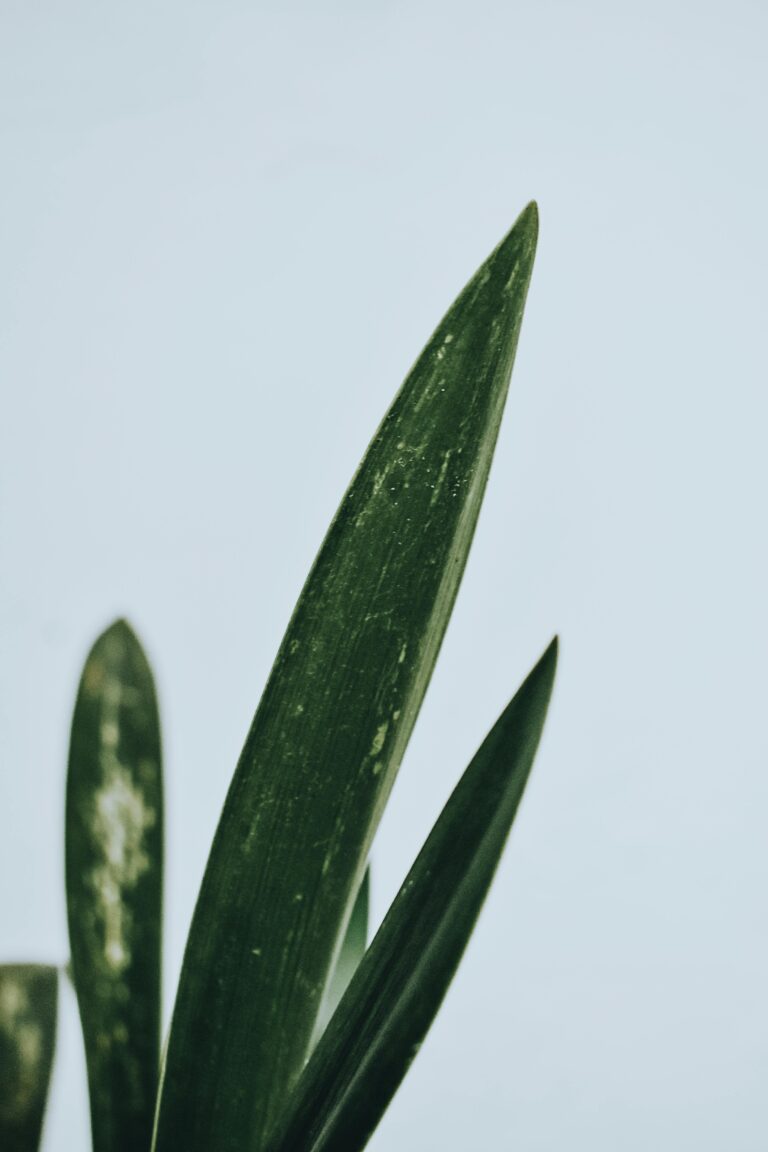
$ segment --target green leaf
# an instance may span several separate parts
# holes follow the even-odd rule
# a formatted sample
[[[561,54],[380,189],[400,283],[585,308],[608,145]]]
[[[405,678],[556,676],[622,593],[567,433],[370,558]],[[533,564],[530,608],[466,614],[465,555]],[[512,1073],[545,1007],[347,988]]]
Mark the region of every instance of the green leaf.
[[[36,1152],[39,1146],[54,1054],[57,1016],[58,975],[54,966],[30,965],[0,965],[0,1148],[5,1152]]]
[[[87,659],[78,691],[72,726],[66,801],[66,885],[72,971],[83,1029],[88,1075],[94,1152],[139,1152],[150,1149],[159,1064],[163,817],[159,715],[151,671],[136,636],[124,621],[118,621],[98,639]]]
[[[394,902],[302,1076],[278,1130],[269,1146],[270,1152],[357,1152],[364,1147],[406,1072],[434,1018],[463,953],[491,881],[530,772],[547,711],[556,668],[557,644],[554,640],[483,743],[448,802]]]
[[[367,944],[369,909],[370,867],[366,871],[355,901],[352,913],[321,1007],[316,1027],[316,1039],[320,1036],[330,1020],[365,952]]]
[[[406,380],[374,438],[332,524],[297,605],[242,752],[215,837],[189,935],[168,1045],[156,1130],[156,1152],[240,1152],[259,1149],[305,1062],[340,932],[344,932],[373,836],[427,687],[457,591],[478,516],[506,396],[535,250],[538,214],[531,204],[449,311]]]

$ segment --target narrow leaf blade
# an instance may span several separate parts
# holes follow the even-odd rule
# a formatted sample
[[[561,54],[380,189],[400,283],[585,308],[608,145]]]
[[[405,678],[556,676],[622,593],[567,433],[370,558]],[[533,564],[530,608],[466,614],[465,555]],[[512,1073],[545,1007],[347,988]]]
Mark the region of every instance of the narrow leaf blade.
[[[66,803],[66,886],[72,974],[80,1010],[87,1063],[94,1152],[132,1152],[150,1147],[159,1073],[163,811],[159,717],[152,674],[137,638],[125,621],[118,621],[98,639],[87,659],[80,684],[72,723]]]
[[[532,204],[448,311],[387,413],[340,507],[303,590],[245,744],[213,844],[189,936],[167,1050],[155,1137],[157,1152],[259,1149],[306,1059],[339,934],[344,929],[374,833],[422,701],[454,601],[476,523],[507,392],[535,250],[538,217]]]
[[[308,1064],[269,1147],[270,1152],[355,1152],[364,1147],[399,1085],[434,1018],[463,953],[491,881],[529,775],[545,719],[556,669],[557,641],[553,642],[490,732],[445,807]]]
[[[0,1147],[5,1152],[36,1152],[40,1143],[55,1046],[58,990],[58,974],[54,967],[38,965],[1,965],[0,970]]]

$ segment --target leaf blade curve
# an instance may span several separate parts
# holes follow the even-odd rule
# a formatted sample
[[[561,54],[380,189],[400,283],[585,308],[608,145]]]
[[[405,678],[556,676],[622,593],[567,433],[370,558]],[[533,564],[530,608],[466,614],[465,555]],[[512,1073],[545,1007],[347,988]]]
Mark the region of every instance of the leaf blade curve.
[[[155,1133],[155,1152],[259,1149],[307,1055],[339,932],[344,931],[376,827],[422,701],[454,601],[476,523],[507,392],[536,245],[537,212],[531,204],[447,312],[388,411],[336,515],[301,594],[247,738],[223,810],[193,918],[171,1027]]]

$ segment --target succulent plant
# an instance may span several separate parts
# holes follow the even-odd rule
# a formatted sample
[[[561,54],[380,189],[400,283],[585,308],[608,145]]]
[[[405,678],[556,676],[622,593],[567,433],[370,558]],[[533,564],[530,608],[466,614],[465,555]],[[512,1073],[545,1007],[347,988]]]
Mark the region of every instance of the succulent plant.
[[[367,945],[368,865],[372,841],[430,679],[471,544],[506,398],[536,246],[538,212],[532,203],[448,310],[383,419],[333,521],[294,611],[239,760],[216,832],[190,930],[164,1057],[160,1059],[163,824],[160,724],[151,670],[131,627],[119,620],[98,639],[85,662],[72,722],[66,801],[66,885],[71,961],[85,1044],[94,1152],[356,1152],[365,1145],[405,1074],[442,1001],[476,920],[522,795],[542,730],[555,674],[558,641],[554,640],[490,731],[455,789],[372,942]],[[32,1152],[38,1146],[55,1034],[56,974],[53,968],[10,966],[0,969],[0,1142],[10,1152]]]

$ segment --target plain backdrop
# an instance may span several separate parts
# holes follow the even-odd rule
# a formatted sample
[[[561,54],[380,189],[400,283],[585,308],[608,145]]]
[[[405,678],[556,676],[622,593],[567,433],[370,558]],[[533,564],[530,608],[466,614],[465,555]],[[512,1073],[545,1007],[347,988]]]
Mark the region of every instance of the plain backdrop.
[[[286,622],[327,524],[378,421],[441,314],[531,197],[541,205],[540,244],[510,397],[473,553],[432,685],[373,853],[373,915],[379,919],[475,746],[556,630],[562,643],[558,684],[540,757],[488,904],[437,1023],[370,1147],[375,1150],[759,1151],[768,1147],[768,921],[766,417],[768,7],[758,0],[610,2],[233,2],[101,3],[0,2],[0,960],[66,960],[63,885],[63,793],[69,723],[80,666],[93,637],[119,613],[133,621],[156,667],[164,723],[167,782],[167,1016],[192,908],[225,790]],[[74,997],[66,988],[45,1152],[85,1152],[89,1127]]]

